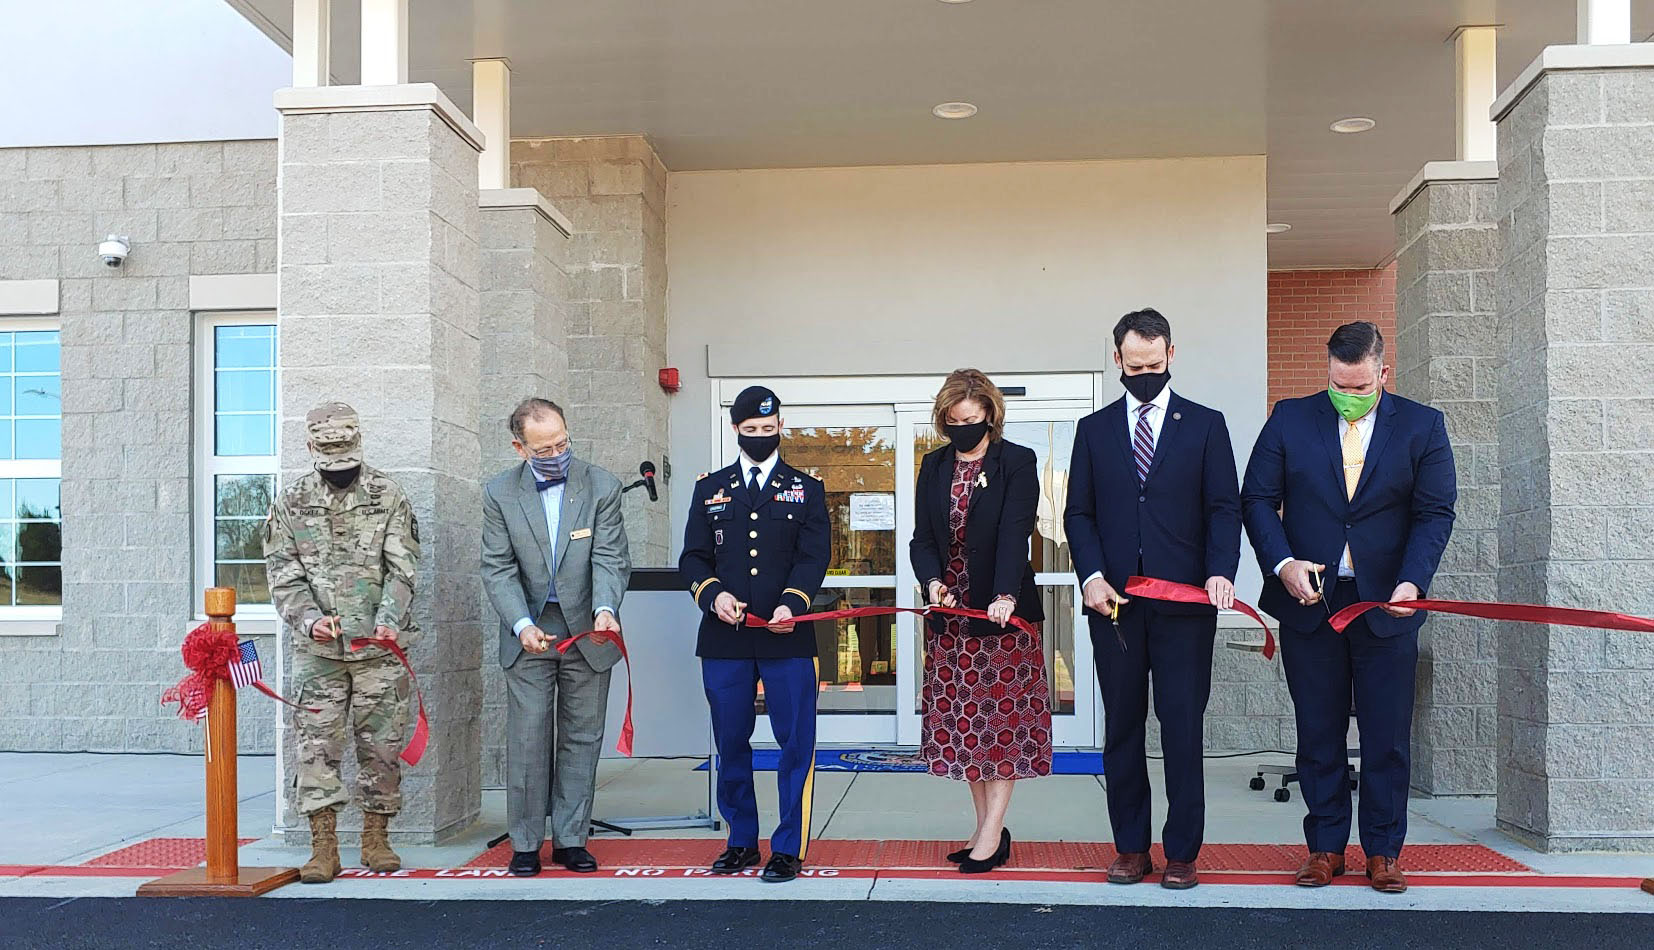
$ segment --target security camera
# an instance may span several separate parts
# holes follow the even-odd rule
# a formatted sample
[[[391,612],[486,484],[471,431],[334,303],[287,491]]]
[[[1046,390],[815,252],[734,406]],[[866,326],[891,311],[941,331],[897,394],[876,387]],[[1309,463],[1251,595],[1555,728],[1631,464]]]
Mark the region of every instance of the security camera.
[[[105,264],[112,268],[121,266],[129,252],[129,242],[126,237],[110,234],[98,245],[98,252]]]

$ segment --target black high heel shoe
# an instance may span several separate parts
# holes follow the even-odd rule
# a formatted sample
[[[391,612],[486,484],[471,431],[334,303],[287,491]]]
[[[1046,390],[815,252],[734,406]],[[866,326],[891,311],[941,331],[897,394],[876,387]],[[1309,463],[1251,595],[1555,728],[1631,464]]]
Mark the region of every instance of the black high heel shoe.
[[[946,860],[953,863],[957,864],[961,863],[967,859],[972,849],[968,846],[967,847],[957,850],[946,855]],[[1006,849],[1007,859],[1009,855],[1009,837],[1008,830],[1002,828],[1001,842],[1001,846]]]
[[[1002,829],[1000,845],[996,852],[987,859],[978,860],[969,857],[968,853],[959,865],[960,872],[966,874],[977,874],[989,872],[1007,863],[1011,852],[1011,837],[1007,829]]]

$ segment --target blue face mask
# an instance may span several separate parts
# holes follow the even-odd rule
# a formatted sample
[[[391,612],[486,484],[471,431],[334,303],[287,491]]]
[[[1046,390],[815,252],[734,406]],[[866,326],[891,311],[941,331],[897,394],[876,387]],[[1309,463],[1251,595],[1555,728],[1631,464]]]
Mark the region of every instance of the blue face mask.
[[[572,457],[572,447],[557,455],[546,457],[531,456],[528,461],[537,478],[543,481],[558,482],[565,482]]]

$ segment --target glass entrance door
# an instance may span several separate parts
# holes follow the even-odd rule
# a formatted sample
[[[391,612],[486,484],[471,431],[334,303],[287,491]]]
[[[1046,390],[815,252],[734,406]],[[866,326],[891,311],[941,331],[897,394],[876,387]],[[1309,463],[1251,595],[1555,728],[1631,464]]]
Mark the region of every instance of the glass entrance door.
[[[942,377],[887,377],[883,378],[794,378],[774,387],[784,400],[782,459],[824,482],[832,536],[828,574],[811,610],[822,611],[861,606],[922,606],[906,549],[913,530],[915,476],[922,456],[942,443],[930,426],[930,400]],[[1041,630],[1052,693],[1053,739],[1059,747],[1094,747],[1100,737],[1090,641],[1086,635],[1062,521],[1075,423],[1101,399],[1096,377],[1079,374],[1063,376],[1002,376],[995,380],[1010,391],[1006,438],[1036,451],[1042,490],[1029,550],[1046,617]],[[820,664],[819,743],[918,747],[924,646],[923,627],[913,615],[817,623],[815,633]],[[720,457],[726,465],[738,452],[726,418],[729,402],[750,380],[722,379],[719,383],[715,415],[721,435]],[[774,742],[766,717],[760,715],[754,741]]]
[[[782,460],[823,480],[832,541],[827,577],[810,610],[820,612],[854,607],[896,605],[897,561],[905,559],[905,545],[897,542],[896,420],[892,407],[875,405],[789,406],[783,407]],[[897,741],[898,671],[894,617],[875,617],[815,623],[819,663],[818,742],[891,744]],[[766,718],[760,718],[755,741],[774,741]],[[733,458],[737,450],[726,426],[724,458]]]
[[[1089,747],[1097,744],[1096,701],[1091,645],[1081,613],[1081,603],[1062,520],[1076,423],[1090,408],[1080,407],[1009,405],[1004,438],[1036,452],[1041,489],[1033,531],[1029,541],[1030,557],[1046,620],[1039,626],[1051,695],[1054,744],[1059,747]],[[923,623],[915,616],[904,616],[901,620],[905,674],[902,718],[898,725],[898,743],[918,745],[926,637]],[[932,426],[929,406],[898,412],[898,429],[905,452],[901,463],[908,491],[901,536],[912,536],[912,484],[924,455],[944,445]],[[904,558],[897,593],[900,606],[921,606],[923,595]]]

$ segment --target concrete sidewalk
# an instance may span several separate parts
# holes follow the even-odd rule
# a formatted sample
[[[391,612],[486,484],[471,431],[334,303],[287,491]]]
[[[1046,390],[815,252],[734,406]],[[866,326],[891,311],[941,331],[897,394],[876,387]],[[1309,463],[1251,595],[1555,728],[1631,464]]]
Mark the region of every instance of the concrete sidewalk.
[[[504,829],[503,793],[485,792],[482,820],[462,837],[439,847],[399,845],[407,871],[396,877],[344,877],[327,886],[289,886],[272,897],[607,900],[623,899],[997,901],[1021,903],[1372,909],[1494,909],[1654,913],[1654,896],[1638,891],[1634,880],[1654,874],[1654,855],[1537,853],[1494,830],[1492,799],[1413,800],[1408,844],[1421,855],[1432,845],[1482,846],[1531,870],[1501,877],[1456,870],[1411,873],[1414,887],[1402,897],[1375,894],[1355,875],[1343,885],[1314,891],[1296,888],[1282,875],[1208,873],[1195,891],[1173,892],[1150,885],[1109,887],[1099,872],[1011,865],[1006,871],[966,880],[945,868],[819,868],[820,875],[777,888],[747,878],[709,879],[695,868],[717,854],[724,833],[707,828],[639,831],[622,845],[614,834],[594,837],[591,849],[604,862],[604,852],[634,854],[649,850],[639,840],[659,839],[677,855],[699,850],[680,839],[707,839],[705,855],[626,878],[609,873],[579,876],[560,871],[529,880],[498,877],[496,871],[459,870],[482,854],[487,840]],[[204,836],[202,759],[190,756],[0,753],[0,896],[127,896],[147,877],[140,869],[105,876],[84,862],[151,840]],[[824,852],[828,843],[958,840],[970,830],[970,808],[964,786],[922,774],[821,771],[816,773],[812,831]],[[1258,764],[1285,762],[1281,755],[1262,755],[1207,761],[1209,853],[1226,844],[1301,844],[1302,803],[1296,794],[1287,804],[1246,786]],[[1007,824],[1028,853],[1041,854],[1039,842],[1101,842],[1109,839],[1101,776],[1057,776],[1021,784]],[[706,808],[706,776],[690,760],[604,760],[594,816],[623,824],[628,817],[690,814]],[[273,757],[240,758],[240,827],[243,865],[298,865],[307,853],[270,834],[274,816]],[[775,814],[774,773],[759,773],[759,803],[767,821]],[[341,853],[347,866],[357,858],[353,847]]]

